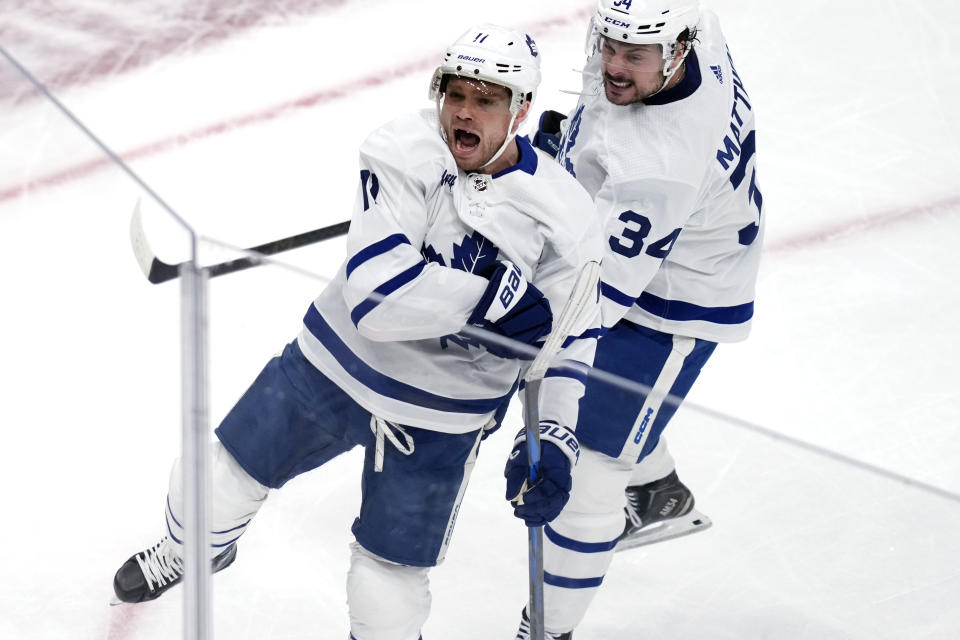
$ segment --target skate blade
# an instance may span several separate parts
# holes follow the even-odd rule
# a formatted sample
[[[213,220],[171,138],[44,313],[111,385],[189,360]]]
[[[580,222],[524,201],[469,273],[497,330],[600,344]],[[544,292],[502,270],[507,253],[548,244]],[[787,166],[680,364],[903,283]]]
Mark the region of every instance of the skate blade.
[[[120,600],[114,595],[109,602],[110,607],[111,606],[116,606],[120,605],[125,604],[124,602]]]
[[[615,548],[617,552],[631,549],[685,536],[705,530],[712,526],[712,519],[696,510],[694,510],[684,516],[678,518],[656,523],[647,528],[642,528],[620,539]]]

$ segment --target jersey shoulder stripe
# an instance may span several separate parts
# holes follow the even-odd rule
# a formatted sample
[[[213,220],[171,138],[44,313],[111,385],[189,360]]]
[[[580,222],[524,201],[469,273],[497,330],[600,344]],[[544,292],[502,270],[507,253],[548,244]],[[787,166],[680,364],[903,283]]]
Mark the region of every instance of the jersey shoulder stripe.
[[[411,244],[409,240],[404,234],[396,233],[372,244],[357,252],[348,262],[346,268],[346,276],[349,277],[353,271],[367,261],[378,256],[388,252],[392,249],[402,244]]]
[[[363,317],[378,306],[386,296],[395,291],[416,278],[428,264],[422,260],[421,261],[397,275],[375,289],[372,295],[364,300],[351,311],[351,319],[356,327]]]

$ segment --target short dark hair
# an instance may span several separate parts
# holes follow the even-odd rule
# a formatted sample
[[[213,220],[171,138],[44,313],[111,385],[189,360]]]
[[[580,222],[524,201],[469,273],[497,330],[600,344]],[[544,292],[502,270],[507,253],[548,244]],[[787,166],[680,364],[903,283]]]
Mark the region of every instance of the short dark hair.
[[[687,27],[677,36],[677,43],[684,45],[686,51],[692,51],[694,48],[694,43],[699,41],[697,37],[698,35],[698,29],[695,27],[691,28]]]

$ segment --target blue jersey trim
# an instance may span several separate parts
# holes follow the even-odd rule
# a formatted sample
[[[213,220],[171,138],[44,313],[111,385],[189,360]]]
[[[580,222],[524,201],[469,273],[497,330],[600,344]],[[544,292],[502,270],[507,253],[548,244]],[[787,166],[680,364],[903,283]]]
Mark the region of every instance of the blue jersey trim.
[[[645,105],[662,105],[681,100],[690,96],[700,87],[702,79],[699,62],[697,57],[695,51],[691,51],[685,61],[685,74],[678,84],[669,89],[656,94],[642,101]]]
[[[620,291],[607,283],[601,281],[600,285],[601,293],[603,296],[623,306],[630,307],[635,303],[636,298]]]
[[[619,536],[613,540],[608,542],[591,543],[583,542],[563,536],[551,528],[549,524],[544,527],[544,533],[549,540],[556,545],[562,548],[582,553],[601,553],[613,550],[619,540]]]
[[[568,336],[564,341],[561,348],[566,348],[578,340],[599,339],[604,334],[606,330],[601,328],[597,328],[593,329],[589,329],[583,333],[577,336]]]
[[[752,318],[754,309],[754,301],[738,305],[723,307],[706,307],[687,302],[674,300],[667,300],[645,292],[635,299],[611,286],[605,283],[600,283],[603,296],[620,305],[630,307],[635,304],[643,310],[651,314],[668,320],[679,321],[692,321],[697,320],[727,325],[740,324],[746,322]]]
[[[519,153],[519,158],[517,163],[491,176],[495,179],[517,170],[523,171],[534,176],[538,166],[538,158],[536,153],[526,138],[522,136],[515,137]]]
[[[668,320],[681,321],[691,321],[698,320],[727,325],[740,324],[746,322],[752,318],[754,309],[753,301],[739,305],[724,307],[705,307],[682,301],[663,299],[646,292],[637,299],[637,304],[640,308],[649,313]]]
[[[570,589],[581,589],[599,587],[603,581],[604,577],[588,578],[569,578],[552,574],[548,572],[544,571],[544,583],[553,586]]]
[[[409,239],[403,234],[398,233],[389,236],[361,250],[348,261],[346,268],[346,276],[349,278],[352,272],[366,261],[383,254],[402,244],[410,244]]]
[[[372,391],[382,396],[428,409],[453,413],[486,414],[494,411],[513,394],[513,389],[502,396],[494,398],[468,399],[450,398],[434,394],[392,378],[374,369],[352,352],[327,323],[314,305],[311,305],[304,318],[304,325],[340,365],[346,373]]]
[[[351,321],[357,326],[364,316],[371,311],[382,302],[383,298],[414,279],[421,273],[426,266],[426,262],[422,260],[420,262],[404,271],[386,282],[376,289],[374,293],[379,295],[369,297],[354,308],[351,313]]]

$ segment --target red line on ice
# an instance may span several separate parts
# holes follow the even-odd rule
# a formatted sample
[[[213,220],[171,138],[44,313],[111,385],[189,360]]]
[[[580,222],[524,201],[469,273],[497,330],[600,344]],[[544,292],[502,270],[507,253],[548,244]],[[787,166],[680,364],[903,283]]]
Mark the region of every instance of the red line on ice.
[[[160,6],[153,0],[127,0],[124,17],[113,15],[109,2],[90,3],[85,6],[60,6],[54,9],[38,3],[31,4],[22,1],[10,9],[9,22],[0,27],[0,39],[18,49],[33,50],[44,84],[55,89],[84,84],[138,68],[181,50],[194,50],[220,42],[272,19],[289,15],[310,15],[345,4],[349,0],[279,0],[266,9],[253,3],[234,3],[215,0],[195,4],[189,2]],[[31,23],[43,23],[49,32],[67,34],[63,42],[46,42],[31,33]],[[45,74],[43,66],[45,58],[56,60],[56,68]],[[136,23],[137,18],[151,21],[148,29]],[[0,83],[0,97],[5,91]]]
[[[361,79],[356,81],[320,91],[289,102],[282,103],[264,109],[150,143],[118,154],[125,162],[156,155],[170,149],[177,148],[240,128],[266,122],[287,115],[292,111],[307,108],[341,99],[371,88],[433,68],[436,64],[438,56],[431,55]],[[113,163],[104,155],[15,186],[0,189],[0,202],[12,199],[33,191],[54,186],[85,177]],[[593,11],[592,7],[579,10],[567,16],[536,22],[537,33],[541,34],[585,20]]]
[[[145,157],[153,156],[170,149],[177,148],[214,136],[220,135],[241,128],[273,120],[299,109],[307,108],[341,99],[363,90],[378,86],[428,68],[432,68],[436,63],[436,56],[426,58],[340,86],[318,92],[298,99],[153,142],[118,154],[126,162]],[[11,199],[32,191],[61,184],[84,177],[113,164],[107,156],[101,156],[50,174],[33,179],[26,183],[0,190],[0,202]]]
[[[923,204],[890,209],[868,214],[861,219],[841,222],[835,225],[796,235],[767,245],[764,250],[768,252],[782,252],[800,250],[823,245],[831,241],[844,239],[859,231],[866,231],[884,227],[921,216],[936,216],[960,208],[960,195],[954,195]]]

